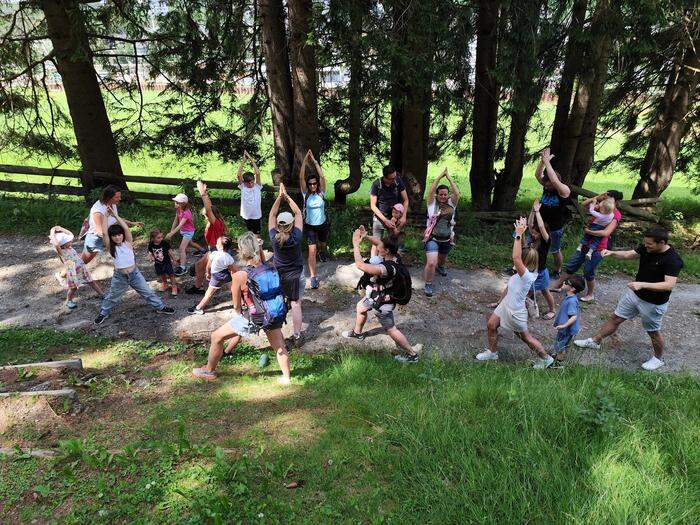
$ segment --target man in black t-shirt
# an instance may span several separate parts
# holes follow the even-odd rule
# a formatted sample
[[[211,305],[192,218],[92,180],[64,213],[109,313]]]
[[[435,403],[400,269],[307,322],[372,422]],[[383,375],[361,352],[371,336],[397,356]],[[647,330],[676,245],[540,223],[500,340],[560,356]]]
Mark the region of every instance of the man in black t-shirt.
[[[628,283],[628,288],[620,299],[613,315],[599,330],[593,338],[574,341],[577,346],[588,348],[599,349],[602,339],[614,333],[620,324],[639,315],[653,345],[654,355],[641,366],[647,370],[655,370],[665,364],[662,359],[664,343],[660,330],[663,316],[668,308],[669,299],[683,265],[683,261],[673,247],[668,244],[668,232],[662,228],[654,227],[645,233],[643,244],[633,250],[623,251],[615,251],[603,250],[602,257],[611,256],[620,259],[639,259],[639,268],[634,282]]]
[[[400,231],[406,223],[408,212],[409,201],[405,185],[398,175],[394,166],[390,164],[383,168],[383,174],[381,178],[374,181],[371,187],[370,194],[370,207],[373,213],[372,236],[379,239],[383,237],[387,228],[387,224],[390,220],[392,216],[392,209],[395,204],[399,203],[403,205],[404,212],[398,223]],[[373,244],[371,252],[372,256],[376,255],[378,249]]]

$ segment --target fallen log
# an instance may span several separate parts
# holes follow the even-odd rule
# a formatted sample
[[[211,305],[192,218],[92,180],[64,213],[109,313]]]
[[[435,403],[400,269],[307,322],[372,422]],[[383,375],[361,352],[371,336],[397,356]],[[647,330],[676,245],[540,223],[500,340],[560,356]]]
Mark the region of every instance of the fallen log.
[[[662,199],[659,197],[652,197],[650,198],[644,198],[628,200],[623,200],[619,202],[622,204],[628,206],[644,206],[658,203]]]
[[[67,368],[82,369],[83,367],[81,359],[70,359],[68,360],[52,361],[31,363],[0,366],[0,370],[4,370],[28,368]]]
[[[62,389],[60,390],[32,391],[1,392],[0,393],[0,398],[7,398],[16,396],[25,397],[63,397],[73,399],[76,397],[76,392],[72,389]]]
[[[618,208],[626,214],[659,224],[662,222],[658,217],[651,213],[646,211],[636,209],[628,205],[622,204],[622,202],[618,202]],[[598,194],[589,190],[570,184],[568,185],[572,193],[588,198],[597,196]]]

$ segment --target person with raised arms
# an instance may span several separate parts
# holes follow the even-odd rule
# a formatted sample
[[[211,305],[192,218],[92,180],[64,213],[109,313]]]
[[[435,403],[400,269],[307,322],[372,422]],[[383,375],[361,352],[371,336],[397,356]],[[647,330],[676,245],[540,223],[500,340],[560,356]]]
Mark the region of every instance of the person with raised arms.
[[[548,367],[554,362],[554,358],[548,355],[543,346],[528,330],[528,314],[525,303],[527,295],[538,276],[538,254],[535,246],[530,246],[523,257],[522,241],[523,235],[527,229],[527,222],[525,218],[520,218],[514,223],[515,233],[512,251],[512,258],[516,273],[510,277],[504,296],[488,320],[487,329],[489,348],[476,355],[476,359],[480,361],[498,360],[498,328],[502,327],[512,331],[536,353],[541,358],[534,364],[534,368],[543,369]]]
[[[426,253],[426,263],[424,271],[425,294],[430,297],[434,294],[433,281],[436,270],[443,277],[447,276],[445,265],[448,255],[454,245],[454,236],[455,214],[460,195],[457,186],[450,176],[446,168],[432,183],[426,195],[427,211],[427,223],[423,238],[424,246]],[[438,185],[442,178],[446,179],[450,185]]]
[[[289,301],[292,314],[293,336],[293,345],[298,348],[303,342],[301,333],[303,320],[302,303],[302,298],[305,285],[304,265],[301,247],[303,232],[303,215],[300,208],[286,192],[284,184],[280,182],[279,193],[269,213],[268,222],[270,226],[269,235],[272,244],[274,264],[280,276],[281,284],[285,298]],[[287,212],[277,213],[283,200],[287,202],[293,213]]]
[[[661,332],[662,320],[667,310],[671,294],[684,263],[674,247],[668,244],[668,232],[658,226],[646,231],[642,244],[633,250],[613,251],[605,249],[601,256],[625,260],[639,259],[639,265],[635,280],[629,283],[626,290],[622,295],[612,316],[604,323],[593,337],[574,341],[575,345],[583,348],[600,349],[603,339],[615,333],[622,323],[639,316],[652,344],[654,355],[640,366],[646,370],[655,370],[664,365],[663,356],[665,345]]]
[[[257,235],[260,235],[261,231],[262,207],[261,209],[262,195],[262,188],[260,171],[255,161],[245,149],[244,151],[244,157],[239,166],[237,173],[237,177],[241,194],[240,215],[244,222],[247,230],[253,232]],[[249,162],[254,172],[244,171],[244,167],[247,162]]]
[[[330,224],[328,218],[325,199],[326,183],[322,168],[315,158],[311,150],[308,150],[301,167],[299,175],[300,188],[304,201],[303,213],[304,221],[303,229],[308,245],[308,262],[310,277],[310,285],[311,289],[317,289],[319,285],[316,269],[316,263],[317,255],[321,262],[327,261],[326,247],[330,232]],[[315,173],[306,177],[306,167],[309,162],[315,167]]]

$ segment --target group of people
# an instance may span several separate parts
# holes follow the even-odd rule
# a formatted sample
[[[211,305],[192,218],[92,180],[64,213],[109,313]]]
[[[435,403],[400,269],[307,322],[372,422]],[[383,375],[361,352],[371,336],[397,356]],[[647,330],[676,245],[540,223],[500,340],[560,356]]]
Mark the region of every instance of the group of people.
[[[657,227],[646,232],[643,245],[628,251],[608,251],[608,240],[622,218],[617,206],[623,195],[614,189],[583,202],[591,216],[580,242],[564,267],[561,242],[571,200],[569,187],[561,181],[551,164],[552,154],[545,148],[535,174],[543,189],[542,196],[534,202],[531,213],[514,224],[512,255],[514,272],[487,322],[488,348],[476,356],[477,361],[498,360],[498,327],[514,331],[538,356],[535,368],[560,367],[570,343],[594,349],[624,321],[639,315],[652,341],[654,355],[641,366],[651,371],[663,365],[664,342],[659,328],[672,290],[683,264],[675,249],[668,244],[668,233]],[[273,255],[267,258],[263,249],[260,170],[247,151],[237,173],[241,195],[241,216],[248,231],[234,240],[229,234],[223,216],[212,203],[203,181],[196,184],[202,203],[205,247],[195,244],[196,220],[186,194],[174,196],[175,216],[169,233],[151,230],[148,251],[163,290],[178,295],[177,276],[189,273],[195,280],[185,291],[203,296],[188,312],[203,315],[207,305],[220,287],[230,288],[235,316],[230,321],[212,332],[208,363],[192,371],[197,378],[215,380],[217,366],[224,353],[230,353],[243,337],[263,330],[282,370],[281,383],[291,381],[287,345],[302,346],[302,299],[307,280],[302,249],[304,236],[308,245],[307,262],[311,289],[318,288],[317,261],[326,262],[330,226],[325,197],[326,182],[320,165],[310,150],[303,161],[299,178],[303,207],[291,198],[282,182],[268,216],[268,236]],[[411,299],[411,277],[400,256],[409,207],[407,190],[396,169],[389,164],[370,188],[370,207],[373,213],[372,236],[361,226],[352,234],[354,263],[364,274],[358,285],[364,293],[356,307],[356,324],[341,336],[361,340],[369,312],[374,312],[381,326],[402,351],[395,358],[404,362],[418,362],[422,344],[411,344],[395,324],[395,307]],[[57,276],[67,290],[66,307],[74,310],[77,287],[88,283],[103,300],[94,324],[104,323],[131,287],[159,313],[175,313],[148,284],[136,264],[131,227],[139,225],[118,215],[121,191],[108,185],[92,208],[84,226],[84,249],[80,256],[72,246],[74,234],[58,225],[50,230],[50,239],[65,267]],[[426,195],[427,216],[423,239],[426,254],[424,294],[431,297],[435,292],[434,275],[447,276],[446,258],[455,244],[454,230],[460,193],[446,169],[432,183]],[[574,340],[581,324],[579,301],[594,300],[595,270],[605,257],[640,258],[639,273],[620,300],[613,315],[592,338]],[[548,305],[542,319],[552,320],[558,334],[549,352],[528,329],[528,320],[536,309],[539,291]],[[86,266],[101,250],[110,253],[115,268],[109,291],[104,296]],[[292,341],[284,340],[281,329],[291,309]],[[199,258],[193,265],[187,265],[187,249],[192,247]],[[370,257],[364,258],[360,249],[363,241],[370,243]],[[181,238],[177,252],[169,244],[177,233]],[[557,309],[552,291],[565,294]],[[549,253],[553,256],[554,268],[551,276],[547,264]],[[575,274],[583,266],[583,279]],[[253,171],[244,171],[248,162]],[[280,211],[283,203],[290,211]]]

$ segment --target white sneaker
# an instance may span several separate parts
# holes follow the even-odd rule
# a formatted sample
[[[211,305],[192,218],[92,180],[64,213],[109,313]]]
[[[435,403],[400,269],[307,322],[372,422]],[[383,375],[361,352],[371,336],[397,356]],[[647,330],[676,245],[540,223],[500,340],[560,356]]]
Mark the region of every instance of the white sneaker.
[[[665,365],[665,362],[655,356],[654,356],[645,362],[641,365],[643,369],[651,371],[655,370]]]
[[[534,363],[533,368],[538,369],[545,369],[549,367],[554,361],[553,357],[548,355],[545,359],[540,359]]]
[[[597,343],[591,338],[586,338],[588,339],[579,340],[575,340],[574,343],[577,346],[582,348],[586,348],[598,350],[601,348],[601,345]]]
[[[476,360],[483,361],[494,360],[498,360],[498,353],[491,352],[488,348],[482,352],[477,354],[476,356]]]
[[[284,376],[282,376],[277,378],[277,382],[281,385],[282,385],[286,386],[291,385],[291,379],[288,378]]]

